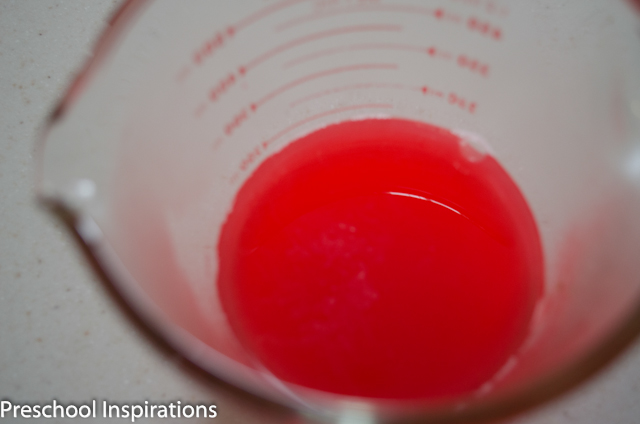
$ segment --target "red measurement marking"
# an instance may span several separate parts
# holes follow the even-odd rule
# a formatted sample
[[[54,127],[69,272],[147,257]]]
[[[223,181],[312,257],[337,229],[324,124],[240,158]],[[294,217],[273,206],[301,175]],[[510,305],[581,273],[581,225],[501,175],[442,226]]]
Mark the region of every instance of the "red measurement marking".
[[[372,49],[389,50],[419,52],[425,51],[423,47],[414,46],[405,44],[399,44],[370,43],[366,44],[359,44],[350,46],[327,49],[306,55],[288,62],[283,65],[286,68],[311,60],[321,57],[348,51],[352,51]]]
[[[287,133],[310,122],[329,116],[342,113],[356,110],[377,109],[389,109],[393,106],[389,104],[375,104],[367,104],[347,106],[316,114],[295,123],[289,126],[268,139],[264,141],[257,146],[248,154],[245,157],[241,163],[240,168],[243,171],[247,170],[266,150],[271,144]]]
[[[276,27],[276,31],[281,31],[308,22],[334,16],[354,13],[371,12],[387,12],[406,13],[414,15],[419,15],[434,16],[434,9],[416,6],[404,5],[362,5],[354,7],[347,7],[336,10],[316,12],[284,22]]]
[[[474,58],[470,58],[463,54],[457,56],[456,64],[460,67],[471,70],[473,72],[479,74],[483,76],[488,76],[489,70],[489,65],[478,60]],[[427,54],[434,58],[439,58],[447,60],[451,60],[453,56],[450,52],[444,51],[432,46],[426,50]]]
[[[261,156],[264,150],[264,149],[260,144],[253,149],[249,152],[247,154],[243,160],[240,165],[240,170],[244,171],[257,159]]]
[[[451,92],[448,96],[447,100],[449,104],[457,106],[461,109],[467,111],[471,113],[475,113],[477,106],[475,102],[471,102],[461,97],[455,93]]]
[[[322,71],[302,77],[287,84],[271,92],[255,103],[256,108],[261,106],[268,101],[288,90],[300,85],[316,79],[338,74],[348,72],[366,70],[395,70],[398,66],[395,64],[386,64],[363,64],[347,66]]]
[[[193,60],[196,65],[201,65],[205,59],[209,58],[225,44],[226,44],[227,40],[233,36],[235,32],[232,26],[223,31],[219,31],[210,38],[204,42],[202,46],[193,54]]]
[[[467,21],[467,28],[473,31],[497,40],[501,40],[503,36],[502,31],[500,27],[496,26],[489,22],[481,20],[475,17],[470,17]]]
[[[324,31],[308,35],[286,43],[275,48],[265,53],[254,59],[244,66],[244,72],[246,72],[257,66],[261,63],[282,52],[298,46],[321,39],[345,34],[361,32],[374,32],[381,31],[398,32],[402,30],[402,26],[398,25],[364,25],[360,26],[351,26]]]
[[[234,117],[231,122],[228,123],[225,127],[225,134],[230,135],[247,119],[249,115],[246,109],[244,109],[235,116]]]
[[[363,64],[332,69],[312,74],[294,81],[274,91],[256,102],[249,105],[248,110],[246,108],[234,116],[232,120],[225,125],[225,134],[230,135],[248,119],[249,115],[249,111],[254,112],[265,103],[283,92],[296,86],[318,78],[345,72],[374,69],[397,69],[397,65],[391,64]]]
[[[426,95],[432,95],[440,98],[444,98],[444,94],[442,91],[436,90],[432,88],[425,86],[424,85],[421,89],[421,92]]]
[[[264,8],[254,13],[238,22],[235,26],[236,30],[241,30],[261,19],[266,17],[281,10],[299,3],[305,2],[310,0],[284,0],[272,5]]]
[[[539,234],[532,214],[521,191],[501,165],[490,154],[479,160],[469,160],[461,139],[444,128],[398,119],[368,119],[331,125],[300,138],[262,162],[240,188],[217,241],[219,264],[217,285],[222,306],[238,339],[277,379],[317,390],[351,396],[391,399],[434,400],[469,397],[493,377],[519,351],[529,335],[534,311],[544,292],[544,264]]]
[[[214,102],[218,100],[220,96],[230,88],[236,82],[236,78],[234,74],[230,73],[220,81],[216,85],[209,93],[209,97],[210,101]]]
[[[448,60],[452,59],[453,55],[450,52],[439,49],[433,46],[429,47],[426,51],[429,55],[430,56],[434,58],[439,58],[443,59]]]
[[[462,18],[458,15],[453,13],[448,12],[442,8],[439,8],[435,10],[433,14],[436,19],[443,20],[447,20],[453,22],[458,23],[462,22]]]
[[[276,4],[264,8],[245,18],[236,24],[228,27],[224,30],[217,31],[213,36],[205,41],[193,54],[193,62],[197,65],[201,65],[205,59],[212,57],[216,51],[223,47],[227,43],[228,39],[234,36],[238,31],[243,29],[261,19],[271,14],[298,3],[304,2],[310,0],[285,0]],[[177,79],[180,81],[187,77],[185,76]]]
[[[346,91],[362,89],[380,88],[384,88],[408,90],[414,90],[417,88],[399,84],[375,83],[363,83],[361,84],[354,84],[321,91],[302,98],[290,103],[290,107],[294,107],[302,103],[319,98],[324,96]]]
[[[374,103],[370,104],[366,104],[349,106],[338,108],[313,115],[286,128],[271,138],[262,142],[262,146],[266,148],[279,138],[288,132],[305,124],[324,117],[349,111],[364,109],[390,109],[394,107],[390,104],[383,104]]]
[[[489,65],[481,62],[476,59],[467,57],[466,55],[458,55],[457,63],[460,67],[468,69],[483,76],[488,76],[489,70]]]
[[[446,96],[446,100],[450,105],[459,107],[459,108],[472,114],[476,112],[477,107],[477,103],[466,99],[453,92],[451,92]],[[444,92],[432,88],[427,86],[421,87],[421,91],[424,95],[428,95],[437,97],[444,100],[445,96]]]

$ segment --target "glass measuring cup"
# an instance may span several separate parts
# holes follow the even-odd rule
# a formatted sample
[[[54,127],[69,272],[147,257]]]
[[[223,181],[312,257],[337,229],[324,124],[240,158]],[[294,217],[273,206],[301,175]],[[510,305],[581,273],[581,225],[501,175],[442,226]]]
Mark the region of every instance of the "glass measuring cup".
[[[483,413],[504,413],[538,401],[576,382],[602,363],[636,330],[639,271],[632,254],[638,251],[637,197],[638,163],[637,125],[638,103],[636,19],[625,2],[507,2],[450,0],[437,2],[311,1],[192,3],[189,10],[167,1],[127,3],[93,59],[58,110],[42,149],[41,195],[60,202],[78,215],[78,231],[137,309],[186,355],[210,371],[245,388],[290,406],[338,414],[353,410],[365,417],[401,417],[416,414],[423,419],[463,419]],[[238,189],[260,162],[300,136],[328,124],[364,117],[402,117],[453,129],[483,154],[489,149],[519,184],[537,219],[545,253],[547,294],[539,306],[530,342],[500,375],[472,397],[405,404],[338,397],[287,385],[259,368],[236,340],[216,299],[217,238]]]

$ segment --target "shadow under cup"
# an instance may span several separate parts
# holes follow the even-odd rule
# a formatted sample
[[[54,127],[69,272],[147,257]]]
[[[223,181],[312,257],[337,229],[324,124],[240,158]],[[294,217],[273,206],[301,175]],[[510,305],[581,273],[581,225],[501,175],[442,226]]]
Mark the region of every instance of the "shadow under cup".
[[[550,1],[349,1],[189,2],[189,8],[176,2],[139,0],[126,2],[98,44],[95,55],[72,86],[50,124],[40,150],[39,196],[60,203],[78,216],[77,230],[134,309],[188,358],[210,372],[242,388],[293,408],[339,415],[350,411],[372,419],[460,420],[508,414],[550,398],[581,381],[617,354],[640,330],[640,55],[637,16],[625,1]],[[220,303],[216,286],[219,235],[241,186],[264,160],[307,133],[332,124],[358,119],[391,117],[427,123],[450,130],[490,153],[505,168],[525,196],[538,225],[545,265],[545,294],[535,309],[528,341],[485,388],[460,398],[389,401],[345,397],[298,387],[274,378],[238,343]]]

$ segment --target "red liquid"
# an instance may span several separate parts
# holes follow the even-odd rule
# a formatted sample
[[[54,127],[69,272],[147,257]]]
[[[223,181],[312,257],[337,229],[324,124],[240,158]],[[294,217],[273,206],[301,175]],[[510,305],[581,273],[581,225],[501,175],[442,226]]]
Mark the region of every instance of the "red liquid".
[[[526,337],[533,308],[542,291],[542,258],[538,233],[530,211],[518,188],[497,162],[489,156],[472,163],[461,152],[459,139],[446,130],[413,121],[372,119],[337,124],[315,132],[295,142],[265,161],[242,187],[220,237],[219,289],[224,308],[239,339],[274,375],[287,382],[334,393],[357,396],[402,399],[459,395],[475,390],[495,374]]]

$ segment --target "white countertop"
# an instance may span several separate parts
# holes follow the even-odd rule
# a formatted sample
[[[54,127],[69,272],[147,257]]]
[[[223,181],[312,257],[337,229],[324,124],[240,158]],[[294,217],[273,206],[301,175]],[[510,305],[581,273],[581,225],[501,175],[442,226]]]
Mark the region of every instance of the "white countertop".
[[[74,236],[63,222],[36,202],[34,195],[34,148],[39,131],[56,102],[62,95],[74,73],[88,57],[93,42],[120,1],[116,0],[0,0],[0,399],[8,399],[15,403],[72,402],[81,403],[95,399],[128,404],[145,401],[162,402],[177,401],[217,405],[219,423],[293,423],[300,422],[283,411],[262,402],[251,402],[240,392],[199,371],[150,334],[133,316],[109,284],[102,278]],[[637,424],[640,420],[640,341],[625,354],[581,388],[546,406],[506,422],[510,424]],[[212,419],[191,419],[187,422],[204,422]],[[177,422],[181,420],[162,419],[157,422]]]

